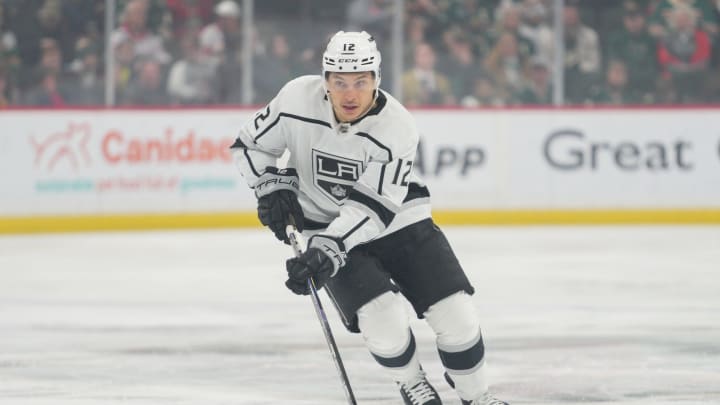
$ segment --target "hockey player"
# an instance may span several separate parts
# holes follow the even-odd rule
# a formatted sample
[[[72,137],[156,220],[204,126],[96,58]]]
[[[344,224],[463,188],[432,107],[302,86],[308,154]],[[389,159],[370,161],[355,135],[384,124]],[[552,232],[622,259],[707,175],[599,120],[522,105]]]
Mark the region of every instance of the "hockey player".
[[[398,385],[406,405],[441,405],[441,399],[426,378],[416,355],[416,344],[399,293],[407,298],[420,318],[424,318],[437,335],[437,350],[446,371],[445,376],[465,404],[501,405],[506,403],[490,396],[485,376],[484,347],[478,318],[471,300],[474,291],[443,233],[432,221],[428,190],[412,170],[419,138],[413,117],[399,102],[379,87],[381,56],[372,37],[365,32],[340,32],[332,37],[323,56],[321,76],[302,76],[287,83],[273,100],[242,127],[232,149],[240,170],[257,197],[259,219],[282,241],[288,242],[285,229],[290,217],[309,239],[307,251],[301,256],[287,261],[287,287],[296,294],[309,294],[306,281],[311,276],[318,288],[324,287],[335,304],[347,329],[361,335],[373,357]],[[277,160],[286,151],[291,152],[286,169],[277,169]]]

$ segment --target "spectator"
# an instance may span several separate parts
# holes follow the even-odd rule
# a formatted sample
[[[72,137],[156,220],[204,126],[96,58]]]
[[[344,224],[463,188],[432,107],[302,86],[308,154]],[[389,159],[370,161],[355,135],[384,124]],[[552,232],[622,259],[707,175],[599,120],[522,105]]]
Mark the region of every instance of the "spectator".
[[[217,99],[226,104],[240,104],[244,102],[243,89],[240,84],[243,72],[242,37],[239,22],[240,10],[235,2],[231,0],[224,0],[215,7],[217,18],[216,22],[204,28],[200,35],[201,46],[212,63],[218,64],[218,76],[216,93]],[[252,33],[250,48],[256,53],[262,50],[256,39],[257,35]],[[204,37],[206,46],[202,44]]]
[[[519,104],[528,105],[553,105],[553,94],[550,77],[550,64],[544,59],[538,56],[532,59],[525,84],[515,98]]]
[[[365,30],[372,33],[380,43],[384,43],[390,34],[390,29],[393,16],[393,6],[392,1],[386,0],[352,0],[347,8],[347,15],[348,31],[360,31]]]
[[[187,35],[186,28],[188,24],[200,24],[203,26],[209,23],[213,16],[213,7],[216,0],[166,0],[166,5],[172,19],[173,32],[175,37],[182,38]]]
[[[125,38],[120,43],[115,44],[114,57],[115,55],[114,66],[114,78],[116,94],[117,99],[120,100],[124,99],[127,90],[133,77],[133,65],[135,61],[134,55],[133,44],[129,39]]]
[[[451,83],[451,88],[456,99],[460,99],[472,91],[474,79],[481,70],[473,52],[472,45],[467,37],[462,31],[456,30],[450,30],[445,33],[445,41],[446,47],[449,51],[448,57],[444,58],[444,62],[443,66],[440,70],[447,75]]]
[[[8,84],[6,71],[0,67],[0,109],[6,108],[12,104],[10,99],[9,94]]]
[[[495,11],[493,15],[495,21],[501,21],[501,16],[507,8],[513,7],[517,7],[524,0],[495,0],[495,6],[490,9]]]
[[[511,100],[512,96],[522,90],[529,61],[526,56],[519,52],[516,36],[511,32],[505,32],[500,37],[497,43],[484,62],[485,68],[496,85],[498,96],[502,98],[508,104]]]
[[[713,71],[710,75],[710,80],[708,84],[708,94],[707,101],[714,103],[720,103],[720,67],[714,67]]]
[[[147,25],[147,18],[148,10],[147,2],[140,0],[130,0],[127,4],[122,14],[121,26],[113,32],[111,39],[113,46],[116,46],[122,42],[129,41],[132,45],[133,53],[133,57],[139,59],[152,59],[163,65],[169,63],[171,58],[165,48],[161,37],[150,31]]]
[[[151,59],[138,61],[136,75],[130,83],[124,96],[123,104],[127,105],[142,106],[157,106],[168,105],[170,101],[163,84],[162,68],[158,61]]]
[[[517,46],[518,52],[522,58],[528,59],[535,54],[535,49],[532,41],[520,34],[521,15],[519,7],[513,4],[500,7],[499,19],[496,25],[493,38],[495,44],[499,41],[502,36],[506,34],[514,35]]]
[[[39,26],[37,28],[43,38],[51,38],[55,40],[62,55],[68,56],[72,55],[72,49],[74,46],[75,37],[70,30],[62,12],[60,0],[45,0],[42,6],[37,12]]]
[[[492,78],[484,74],[478,74],[473,81],[472,93],[462,98],[460,105],[466,108],[489,107],[497,107],[504,106],[505,102],[502,98],[498,97]]]
[[[567,99],[571,102],[582,102],[588,94],[590,86],[597,81],[601,67],[601,55],[598,35],[596,31],[582,23],[578,7],[578,1],[568,0],[564,9],[563,17],[565,37],[565,86]]]
[[[591,95],[589,101],[592,103],[602,105],[615,105],[638,104],[639,100],[636,95],[628,86],[629,81],[627,69],[624,62],[617,60],[612,60],[608,65],[606,73],[604,86],[599,87]]]
[[[2,72],[3,82],[4,80],[3,94],[11,104],[15,104],[17,101],[19,96],[18,83],[18,74],[21,67],[20,61],[15,51],[0,54],[0,72]]]
[[[75,52],[76,58],[70,66],[72,77],[69,87],[69,91],[71,96],[71,103],[79,105],[95,105],[102,104],[104,93],[104,82],[100,70],[98,48],[86,36],[78,39]]]
[[[43,69],[40,73],[40,81],[35,87],[31,88],[26,95],[25,102],[26,105],[41,107],[62,108],[68,106],[69,92],[62,81],[58,80],[58,74],[55,70],[49,69]]]
[[[224,60],[233,60],[238,58],[238,54],[241,49],[241,34],[239,20],[241,13],[238,4],[232,0],[224,0],[217,4],[214,10],[216,17],[215,22],[208,25],[203,28],[200,33],[199,43],[204,54],[209,58],[211,62],[217,65]]]
[[[425,43],[427,42],[426,34],[427,24],[426,19],[420,16],[410,16],[406,26],[406,39],[404,43],[404,66],[408,66],[413,63],[415,50],[418,44]]]
[[[441,8],[442,18],[446,25],[446,29],[452,26],[460,26],[470,30],[473,24],[482,23],[486,29],[490,28],[491,19],[490,16],[494,6],[493,1],[485,1],[481,2],[473,0],[458,0],[454,1],[444,2],[446,5]],[[443,2],[437,2],[442,4]]]
[[[712,37],[718,34],[718,26],[717,15],[712,8],[712,5],[709,0],[661,0],[655,8],[650,20],[649,32],[657,39],[662,39],[672,29],[673,21],[672,15],[677,8],[691,8],[698,16],[698,28],[704,31]]]
[[[493,40],[491,33],[492,29],[492,20],[490,17],[493,6],[492,2],[480,2],[472,0],[465,0],[450,2],[447,12],[450,22],[450,28],[458,29],[462,29],[472,45],[473,51],[476,55],[485,55],[490,51]]]
[[[17,99],[17,87],[19,83],[20,75],[22,68],[22,63],[19,56],[17,42],[17,38],[8,25],[8,16],[0,1],[0,71],[2,71],[3,88],[0,97],[3,97],[6,101],[11,102]]]
[[[656,43],[646,30],[645,18],[636,2],[626,2],[622,28],[608,35],[608,58],[625,62],[628,74],[628,88],[634,93],[636,98],[641,98],[647,101],[652,101],[657,79]]]
[[[547,8],[541,0],[526,0],[519,4],[522,18],[522,23],[519,28],[519,33],[522,37],[531,42],[535,51],[534,54],[542,60],[549,61],[553,59],[554,32],[548,23]]]
[[[297,71],[297,75],[310,74],[317,74],[317,61],[322,57],[325,47],[323,44],[327,44],[336,31],[332,30],[330,31],[326,31],[321,37],[322,39],[318,41],[311,41],[311,45],[306,47],[298,52],[295,58],[295,66]],[[381,85],[385,86],[386,82],[383,80]]]
[[[427,24],[425,29],[428,41],[429,40],[440,37],[441,34],[445,27],[444,14],[447,4],[431,0],[411,0],[406,3],[406,7],[409,13],[414,16],[419,16],[423,18]]]
[[[402,86],[405,105],[441,105],[454,104],[455,100],[453,96],[451,87],[448,78],[437,71],[435,67],[436,59],[435,52],[429,44],[425,43],[417,45],[415,52],[415,64],[413,68],[405,73],[402,78]]]
[[[170,69],[167,86],[167,91],[173,102],[181,104],[209,104],[213,99],[212,91],[214,87],[213,81],[215,76],[215,66],[205,58],[203,56],[199,48],[198,39],[195,37],[184,37],[181,43],[181,47],[183,55],[181,59],[175,62]]]
[[[627,72],[627,88],[635,99],[651,103],[654,98],[668,102],[700,102],[713,97],[720,87],[720,36],[718,32],[720,0],[616,0],[594,1],[565,0],[566,45],[565,100],[581,103],[597,96],[608,82],[602,72],[602,59],[624,61]],[[553,60],[552,30],[549,24],[550,0],[406,0],[406,36],[403,58],[408,73],[415,64],[416,46],[427,43],[434,49],[448,54],[438,54],[435,71],[445,75],[451,85],[454,101],[473,93],[475,77],[481,70],[492,79],[492,86],[508,104],[528,90],[533,74],[541,72],[540,66],[526,64],[534,55],[545,61]],[[94,103],[102,87],[104,2],[84,0],[0,0],[0,69],[4,70],[5,96],[12,102],[24,102],[31,88],[36,94],[48,70],[55,71],[60,91],[70,90],[68,103]],[[160,62],[163,74],[170,67],[170,53],[184,54],[174,39],[200,34],[207,61],[215,61],[216,71],[210,102],[239,103],[244,101],[239,83],[244,63],[241,52],[240,0],[116,0],[121,9],[119,27],[111,37],[116,53],[116,88],[119,99],[140,70],[133,65],[139,60],[155,59]],[[272,29],[261,47],[255,48],[253,83],[254,101],[258,102],[274,91],[270,89],[291,71],[293,75],[317,72],[315,39],[327,28],[322,24],[347,16],[351,25],[379,24],[383,30],[392,16],[392,0],[370,0],[303,2],[293,5],[281,0],[256,1],[256,18],[264,16],[277,26],[279,14],[295,25],[284,28],[291,56],[286,60],[283,42]],[[519,64],[499,63],[498,44],[503,33],[513,33],[520,58]],[[696,28],[704,34],[683,35],[674,28],[675,12],[681,8],[693,11]],[[699,63],[691,63],[682,57],[685,47],[699,50],[690,59],[700,57]],[[392,87],[392,71],[384,74],[383,87]],[[710,44],[709,59],[704,63],[703,50],[705,42]],[[89,40],[93,50],[75,45]],[[503,40],[503,48],[512,49],[511,41]],[[588,18],[581,21],[578,7]],[[622,26],[614,24],[621,15]]]
[[[15,34],[10,28],[7,23],[7,17],[2,6],[2,3],[0,3],[0,52],[10,52],[16,50],[17,46],[17,39]]]
[[[711,43],[707,33],[698,28],[698,15],[691,7],[677,7],[670,13],[668,30],[658,46],[658,59],[663,70],[662,74],[664,79],[669,81],[678,97],[677,101],[685,103],[699,101],[703,80],[708,72],[709,62],[711,55]]]
[[[95,44],[104,42],[101,36],[101,29],[104,25],[105,9],[106,1],[70,0],[59,0],[62,18],[70,34],[73,41],[69,45],[68,51],[70,51],[76,46],[78,38],[85,37]],[[68,56],[74,58],[75,54],[69,53]]]
[[[266,54],[257,55],[254,60],[255,64],[253,70],[258,73],[254,75],[254,102],[261,104],[269,102],[278,92],[283,84],[291,80],[294,76],[291,60],[290,50],[287,39],[283,34],[277,33],[272,35],[269,50]]]
[[[56,40],[51,38],[42,38],[40,41],[41,56],[38,65],[30,71],[28,80],[30,84],[30,87],[35,87],[45,79],[43,79],[50,71],[57,79],[63,74],[62,53]]]
[[[41,80],[42,73],[40,71],[43,58],[47,56],[45,47],[48,39],[53,41],[60,57],[59,66],[63,64],[63,56],[71,55],[73,38],[71,34],[66,28],[66,24],[63,20],[58,0],[35,0],[19,2],[11,5],[10,2],[6,2],[2,12],[9,11],[14,6],[15,10],[7,21],[13,28],[13,32],[16,36],[18,54],[25,68],[18,71],[18,85],[22,91],[35,87]]]

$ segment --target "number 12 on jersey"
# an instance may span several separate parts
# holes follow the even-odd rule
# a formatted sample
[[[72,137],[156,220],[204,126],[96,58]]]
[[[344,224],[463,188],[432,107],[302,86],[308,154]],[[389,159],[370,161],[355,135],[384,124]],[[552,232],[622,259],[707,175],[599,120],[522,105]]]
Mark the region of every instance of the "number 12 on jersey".
[[[408,182],[407,178],[411,171],[413,162],[409,160],[405,161],[402,159],[398,159],[398,163],[393,177],[392,184],[399,184],[402,186],[407,186]],[[402,177],[400,177],[400,174],[404,165],[405,167]],[[400,180],[400,183],[397,182]]]

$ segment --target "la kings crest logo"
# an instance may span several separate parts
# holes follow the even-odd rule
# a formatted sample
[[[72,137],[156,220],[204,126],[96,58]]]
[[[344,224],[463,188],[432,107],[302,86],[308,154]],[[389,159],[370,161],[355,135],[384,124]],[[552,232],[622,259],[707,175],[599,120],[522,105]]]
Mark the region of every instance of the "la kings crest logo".
[[[362,168],[362,162],[355,160],[330,154],[313,149],[312,153],[313,163],[313,174],[315,186],[334,203],[341,205],[343,200],[348,197],[350,190],[358,179]]]

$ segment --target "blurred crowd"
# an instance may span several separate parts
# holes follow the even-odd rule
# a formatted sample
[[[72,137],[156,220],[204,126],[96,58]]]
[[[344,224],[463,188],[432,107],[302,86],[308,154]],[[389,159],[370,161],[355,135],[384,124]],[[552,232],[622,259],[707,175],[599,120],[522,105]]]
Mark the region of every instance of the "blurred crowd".
[[[253,30],[243,30],[243,0],[116,0],[116,18],[109,41],[105,40],[105,0],[0,0],[0,107],[13,105],[52,107],[104,105],[106,89],[106,42],[113,48],[111,79],[117,105],[139,106],[241,104],[246,101],[242,87],[244,70],[251,66],[252,104],[265,104],[285,82],[298,75],[320,73],[321,52],[329,36],[340,28],[366,30],[375,35],[383,53],[383,88],[401,87],[404,102],[409,105],[480,106],[546,105],[553,103],[554,27],[561,23],[564,34],[563,96],[566,104],[585,105],[689,104],[720,103],[720,0],[566,0],[560,22],[553,19],[553,0],[405,0],[402,18],[404,22],[403,76],[393,77],[394,58],[391,41],[396,5],[394,0],[254,0]],[[242,38],[245,31],[252,32],[252,39]],[[243,52],[243,44],[250,44],[250,52]]]

